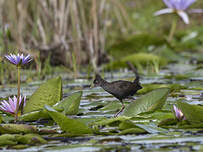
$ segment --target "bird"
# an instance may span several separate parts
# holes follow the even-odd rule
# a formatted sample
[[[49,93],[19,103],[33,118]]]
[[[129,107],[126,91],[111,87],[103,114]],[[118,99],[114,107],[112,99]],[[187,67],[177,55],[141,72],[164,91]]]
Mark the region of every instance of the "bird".
[[[142,89],[142,87],[139,81],[139,76],[137,72],[136,73],[136,77],[133,82],[129,81],[121,80],[110,82],[109,82],[104,79],[98,74],[97,73],[93,82],[94,87],[102,87],[104,90],[112,95],[120,101],[122,105],[122,108],[113,116],[116,117],[124,110],[125,106],[123,102],[123,99],[129,98],[133,98],[132,97],[138,90]]]

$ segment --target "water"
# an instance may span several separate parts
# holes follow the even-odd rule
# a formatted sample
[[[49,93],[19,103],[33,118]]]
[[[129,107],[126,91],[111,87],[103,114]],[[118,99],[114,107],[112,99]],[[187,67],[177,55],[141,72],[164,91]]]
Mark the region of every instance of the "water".
[[[172,151],[176,152],[181,151],[203,150],[203,129],[166,129],[158,127],[156,122],[148,120],[148,130],[152,133],[121,135],[101,135],[61,138],[49,140],[48,144],[37,146],[31,146],[25,149],[18,151],[53,151],[51,152],[66,151],[74,152],[78,151],[83,152],[102,151],[100,152],[109,151]],[[100,88],[89,88],[91,81],[86,79],[82,76],[78,79],[73,80],[68,78],[67,74],[63,74],[63,85],[64,97],[68,96],[71,93],[78,90],[83,90],[83,94],[80,106],[79,115],[73,117],[78,118],[84,118],[94,120],[113,117],[115,113],[121,106],[117,99]],[[176,101],[180,99],[192,104],[203,104],[203,93],[201,89],[203,83],[202,78],[198,73],[203,73],[200,70],[193,75],[187,79],[178,80],[174,78],[166,78],[165,76],[172,72],[173,69],[170,67],[161,71],[159,75],[141,76],[141,84],[146,85],[150,85],[155,84],[159,85],[168,84],[179,84],[187,87],[178,91],[174,92],[173,96],[170,95],[167,99],[164,109],[166,109]],[[134,80],[134,75],[131,71],[125,72],[105,73],[105,79],[111,81],[121,79],[130,80]],[[35,84],[33,83],[23,87],[22,90],[23,94],[30,96],[35,91],[39,83]],[[0,97],[5,97],[13,94],[17,90],[13,87],[1,89]],[[106,126],[100,129],[103,131],[115,133],[120,131],[114,126]],[[178,65],[172,73],[180,73],[181,69]],[[181,72],[184,74],[191,70],[191,66]],[[112,108],[104,107],[110,103],[114,104]],[[134,95],[135,99],[143,95],[139,92],[138,95]],[[129,104],[132,100],[128,99],[124,103]],[[5,151],[15,151],[13,150],[3,149]]]

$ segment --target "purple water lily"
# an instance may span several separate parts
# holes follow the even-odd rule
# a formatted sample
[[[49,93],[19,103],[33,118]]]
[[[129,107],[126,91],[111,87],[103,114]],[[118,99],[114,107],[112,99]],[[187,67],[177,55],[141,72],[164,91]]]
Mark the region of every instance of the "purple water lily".
[[[185,118],[184,115],[180,109],[179,109],[174,105],[173,104],[173,109],[175,113],[176,118],[180,121],[183,120],[187,119]]]
[[[181,17],[184,22],[184,23],[189,24],[189,19],[188,15],[186,11],[190,5],[191,5],[197,0],[163,0],[163,1],[168,8],[162,9],[154,13],[156,14],[154,14],[155,16],[159,15],[172,13],[176,13]],[[203,13],[203,10],[201,9],[192,9],[187,11],[190,13]]]
[[[9,100],[7,101],[4,100],[1,102],[0,109],[1,110],[8,113],[13,114],[15,114],[17,105],[17,97],[15,96],[14,95],[13,99],[9,97]],[[19,104],[20,106],[23,100],[23,108],[25,106],[26,102],[26,96],[25,96],[22,98],[20,95],[19,100]],[[23,99],[24,98],[24,101]]]
[[[23,54],[19,55],[21,54],[13,55],[15,54],[11,54],[9,55],[5,55],[5,58],[11,63],[15,65],[23,65],[28,63],[32,60],[31,55],[24,56]]]

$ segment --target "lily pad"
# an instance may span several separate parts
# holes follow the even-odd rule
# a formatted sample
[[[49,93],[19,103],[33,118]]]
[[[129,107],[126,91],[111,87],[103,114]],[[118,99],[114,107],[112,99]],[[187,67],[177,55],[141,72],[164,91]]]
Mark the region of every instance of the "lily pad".
[[[203,106],[195,105],[191,105],[187,103],[183,102],[180,102],[180,100],[177,104],[178,108],[182,111],[187,121],[188,121],[193,124],[202,123],[203,123]]]
[[[130,120],[126,120],[124,121],[119,124],[119,128],[120,130],[124,130],[132,128],[140,128],[138,127],[137,127],[135,123],[134,123]]]
[[[92,134],[92,130],[86,125],[82,122],[78,120],[74,119],[72,119],[59,112],[58,112],[49,106],[46,105],[45,108],[48,112],[48,113],[55,122],[59,125],[61,129],[67,133],[77,135],[88,134]]]
[[[10,133],[14,134],[23,133],[36,133],[38,131],[36,127],[31,125],[21,124],[1,124],[0,127],[0,132],[1,134]]]
[[[118,134],[118,135],[122,135],[133,134],[142,134],[146,133],[144,134],[149,133],[147,131],[141,128],[130,128],[125,130],[124,130],[119,133]]]
[[[32,95],[24,108],[24,113],[26,113],[43,109],[44,105],[51,105],[49,106],[56,104],[56,102],[60,101],[62,97],[62,82],[61,77],[57,77],[49,80],[45,83],[40,86]]]
[[[15,135],[5,134],[3,135],[1,135],[0,138],[0,146],[9,145],[16,145],[17,143]]]
[[[125,109],[122,115],[132,117],[144,112],[152,112],[158,109],[161,109],[165,102],[167,98],[168,92],[169,94],[169,89],[167,88],[158,88],[160,89],[156,89],[150,92],[145,95],[144,95],[140,98],[130,103]]]
[[[48,142],[39,135],[37,134],[25,134],[27,135],[17,137],[17,141],[20,143],[25,144],[29,144],[33,145],[40,144],[45,144]]]
[[[38,110],[40,111],[35,111],[24,114],[19,117],[20,120],[23,121],[34,121],[40,119],[46,119],[50,118],[49,113],[48,115],[47,111],[43,110]]]
[[[76,92],[72,94],[60,102],[53,106],[54,109],[58,111],[64,111],[62,112],[66,115],[74,115],[78,113],[80,102],[82,94],[82,91],[77,91],[79,92]]]
[[[73,115],[78,113],[80,102],[82,94],[82,91],[79,91],[72,94],[63,100],[55,104],[52,108],[59,112],[62,112],[67,115]],[[50,118],[50,117],[46,110],[42,109],[44,110],[40,110],[27,113],[20,116],[20,120],[25,121],[34,121],[40,119],[46,119]]]

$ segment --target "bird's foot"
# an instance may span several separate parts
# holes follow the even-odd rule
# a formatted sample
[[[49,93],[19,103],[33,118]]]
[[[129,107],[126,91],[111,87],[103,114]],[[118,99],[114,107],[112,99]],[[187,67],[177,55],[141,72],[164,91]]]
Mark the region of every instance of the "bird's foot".
[[[121,109],[114,115],[114,119],[115,118],[122,112],[123,112],[123,111],[125,107],[125,105],[123,105]]]

